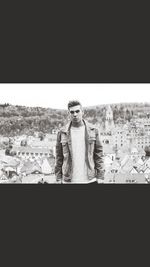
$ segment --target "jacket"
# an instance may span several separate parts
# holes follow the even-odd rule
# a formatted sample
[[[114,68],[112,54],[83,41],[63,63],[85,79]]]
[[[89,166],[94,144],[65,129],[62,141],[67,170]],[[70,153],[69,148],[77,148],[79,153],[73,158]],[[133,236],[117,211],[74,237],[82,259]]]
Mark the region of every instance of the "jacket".
[[[104,179],[103,157],[103,150],[102,145],[100,141],[99,133],[98,129],[84,120],[83,121],[85,125],[85,133],[86,155],[86,162],[88,169],[88,178],[89,180],[94,178],[95,177],[98,179]],[[56,148],[56,153],[55,170],[56,180],[59,181],[63,179],[64,179],[65,182],[71,182],[72,176],[71,178],[72,170],[72,154],[71,137],[70,130],[71,126],[71,122],[68,124],[59,131],[57,135]]]

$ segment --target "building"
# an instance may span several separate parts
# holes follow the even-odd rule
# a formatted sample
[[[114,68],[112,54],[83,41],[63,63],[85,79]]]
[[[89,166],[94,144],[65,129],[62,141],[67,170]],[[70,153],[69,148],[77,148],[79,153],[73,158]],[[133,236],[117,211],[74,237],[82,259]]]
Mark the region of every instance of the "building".
[[[128,131],[127,129],[120,126],[115,127],[112,131],[112,142],[114,147],[118,149],[123,148],[128,148],[130,145],[130,141],[128,137]]]
[[[46,147],[33,147],[25,146],[27,147],[21,146],[13,146],[12,150],[11,151],[16,153],[16,157],[17,156],[22,159],[24,159],[35,158],[35,159],[47,157],[53,157],[53,155],[51,149]]]
[[[111,131],[114,126],[113,113],[112,109],[110,105],[109,104],[106,110],[106,116],[105,127],[106,131]]]
[[[133,142],[137,148],[139,148],[143,149],[147,146],[150,146],[150,135],[146,135],[142,136],[138,136],[136,137],[132,140],[132,144]]]

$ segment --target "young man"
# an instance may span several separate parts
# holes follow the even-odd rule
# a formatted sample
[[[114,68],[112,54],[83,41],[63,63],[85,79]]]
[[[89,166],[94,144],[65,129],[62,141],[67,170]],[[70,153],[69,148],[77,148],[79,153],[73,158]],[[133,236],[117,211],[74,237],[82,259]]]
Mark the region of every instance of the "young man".
[[[103,153],[102,146],[100,141],[98,129],[94,126],[90,124],[83,119],[83,110],[81,105],[79,101],[70,101],[68,104],[68,111],[70,119],[70,122],[58,132],[56,146],[56,162],[55,167],[56,183],[87,183],[102,182],[104,178],[103,159]]]

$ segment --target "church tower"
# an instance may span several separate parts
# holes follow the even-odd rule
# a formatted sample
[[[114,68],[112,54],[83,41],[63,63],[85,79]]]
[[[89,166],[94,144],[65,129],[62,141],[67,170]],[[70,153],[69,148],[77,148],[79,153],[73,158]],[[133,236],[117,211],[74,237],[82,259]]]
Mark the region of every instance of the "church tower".
[[[114,127],[113,112],[111,107],[109,106],[111,105],[108,105],[106,111],[106,118],[105,125],[106,131],[111,131]]]

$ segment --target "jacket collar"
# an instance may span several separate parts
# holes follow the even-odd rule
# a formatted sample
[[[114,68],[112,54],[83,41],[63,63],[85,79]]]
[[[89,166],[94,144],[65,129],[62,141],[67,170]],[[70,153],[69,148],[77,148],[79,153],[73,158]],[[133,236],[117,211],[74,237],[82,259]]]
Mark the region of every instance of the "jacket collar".
[[[73,122],[70,122],[67,124],[63,127],[62,127],[61,131],[67,134],[69,134],[72,123]],[[85,120],[83,119],[84,124],[87,130],[87,131],[91,129],[91,130],[95,128],[94,126]]]

